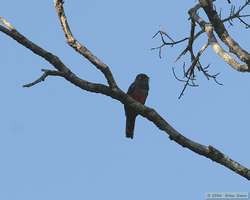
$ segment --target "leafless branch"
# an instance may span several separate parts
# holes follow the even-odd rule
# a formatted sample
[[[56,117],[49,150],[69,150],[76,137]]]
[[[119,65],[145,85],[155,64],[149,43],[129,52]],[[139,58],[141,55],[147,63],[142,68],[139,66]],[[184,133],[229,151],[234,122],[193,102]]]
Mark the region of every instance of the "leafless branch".
[[[75,39],[71,31],[64,11],[63,4],[64,3],[63,0],[58,1],[56,0],[55,3],[55,7],[63,30],[65,34],[66,39],[69,45],[80,54],[90,61],[93,65],[103,73],[108,83],[111,88],[116,88],[117,86],[116,82],[108,66],[104,63],[98,58],[86,47]]]
[[[242,20],[242,18],[250,17],[250,15],[248,14],[241,14],[242,11],[248,6],[250,1],[248,0],[241,6],[240,5],[238,9],[236,12],[235,5],[232,5],[230,11],[230,15],[221,21],[224,22],[222,23],[229,21],[227,22],[232,23],[233,19],[238,18],[236,19]]]
[[[209,0],[199,0],[199,4],[198,5],[202,7],[206,14],[211,24],[209,29],[213,29],[216,33],[222,42],[229,48],[230,52],[231,53],[238,57],[238,59],[244,63],[246,64],[237,64],[239,63],[228,54],[230,53],[226,53],[227,55],[222,58],[230,65],[235,69],[242,72],[250,72],[250,54],[245,50],[230,36],[223,23],[223,22],[218,15],[217,11],[215,10],[213,5],[213,1]],[[196,11],[193,9],[192,16],[197,16]],[[214,37],[210,39],[214,40]],[[225,51],[223,53],[225,56]],[[249,0],[246,2],[249,3]],[[212,34],[209,35],[212,36]],[[215,52],[218,53],[220,52]]]
[[[39,77],[39,78],[32,82],[27,84],[23,85],[23,87],[31,87],[43,81],[45,81],[45,79],[49,76],[59,76],[64,77],[64,73],[59,71],[54,70],[42,69],[41,71],[45,72]]]
[[[246,7],[250,5],[250,0],[246,0],[237,10],[234,5],[231,6],[230,15],[222,20],[221,17],[221,9],[219,15],[214,4],[215,0],[199,0],[199,2],[188,11],[190,18],[191,24],[189,37],[183,39],[178,43],[181,43],[188,40],[187,46],[182,51],[179,55],[176,60],[177,61],[182,58],[185,54],[189,54],[191,59],[191,63],[187,70],[184,70],[184,79],[177,78],[175,71],[173,71],[174,76],[177,80],[181,80],[181,82],[185,82],[183,89],[179,97],[180,98],[183,94],[187,86],[192,86],[198,84],[191,82],[195,82],[195,72],[200,70],[207,80],[213,79],[217,84],[222,85],[217,79],[218,73],[212,74],[208,71],[209,67],[203,67],[200,61],[199,56],[197,57],[194,52],[195,52],[194,45],[198,38],[204,33],[206,33],[208,40],[208,45],[211,46],[215,53],[228,64],[234,69],[241,72],[250,72],[250,54],[245,50],[230,36],[225,27],[224,23],[228,22],[231,24],[234,19],[238,19],[246,28],[250,27],[249,23],[247,23],[244,19],[250,17],[250,14],[242,14]],[[164,37],[169,35],[163,34],[163,31],[158,31],[155,36],[160,34],[161,38],[161,44],[157,47],[152,49],[158,49],[161,56],[161,51],[163,47],[172,46],[178,44],[172,41],[167,43]],[[203,18],[198,15],[198,11],[203,9],[208,17],[209,22],[205,21]],[[229,52],[222,48],[220,42],[216,39],[215,32],[219,38],[228,48]],[[196,31],[196,25],[200,30]],[[232,3],[228,0],[227,3]],[[238,58],[234,58],[233,54],[234,55]]]
[[[198,154],[208,158],[224,166],[245,178],[250,180],[250,170],[237,162],[231,159],[223,153],[210,145],[208,146],[203,145],[189,139],[176,130],[152,108],[143,105],[132,98],[120,89],[113,80],[114,80],[112,73],[109,69],[105,67],[106,65],[102,62],[88,50],[73,39],[72,46],[76,45],[77,52],[82,53],[84,57],[91,61],[94,66],[104,74],[108,82],[108,86],[103,84],[93,83],[82,79],[75,74],[55,55],[45,50],[29,40],[15,29],[5,25],[4,26],[0,25],[0,31],[4,33],[37,55],[48,61],[56,70],[44,70],[44,74],[39,78],[31,83],[25,86],[34,85],[44,80],[49,75],[62,77],[69,82],[82,89],[83,90],[95,93],[99,93],[110,97],[126,105],[128,105],[139,114],[155,124],[158,128],[166,133],[172,141],[173,140],[180,145]],[[62,27],[67,38],[68,36],[70,42],[73,37],[70,36],[68,24],[64,21],[66,18],[63,11],[63,0],[56,0],[55,5],[59,18],[63,24]]]
[[[183,88],[178,98],[180,99],[184,94],[184,93],[187,88],[187,86],[197,86],[199,85],[195,83],[195,79],[196,75],[195,76],[195,71],[201,71],[208,80],[211,78],[217,83],[220,84],[216,79],[218,74],[212,75],[208,72],[208,67],[203,67],[199,61],[200,59],[200,57],[209,45],[209,43],[206,43],[199,51],[196,56],[194,56],[192,63],[188,68],[189,69],[185,70],[185,65],[183,66],[184,78],[186,79],[181,79],[177,78],[177,77],[174,70],[173,69],[174,76],[176,79],[180,81],[185,83]]]
[[[181,39],[177,41],[175,41],[165,32],[161,30],[157,32],[152,38],[154,38],[159,35],[160,35],[160,36],[162,43],[161,45],[157,47],[151,48],[151,50],[158,50],[159,52],[159,57],[162,58],[162,48],[166,46],[170,46],[172,47],[177,44],[181,43],[189,39],[188,38],[188,37]],[[163,37],[165,36],[172,42],[166,42],[165,38]]]

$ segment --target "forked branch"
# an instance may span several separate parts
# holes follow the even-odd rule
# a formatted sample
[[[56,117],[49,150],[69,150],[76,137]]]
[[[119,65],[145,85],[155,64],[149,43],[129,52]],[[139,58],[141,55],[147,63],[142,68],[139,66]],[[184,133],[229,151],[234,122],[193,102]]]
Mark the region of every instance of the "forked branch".
[[[30,87],[44,81],[47,76],[59,76],[83,90],[95,93],[99,93],[110,97],[124,104],[129,106],[139,114],[155,124],[158,128],[166,133],[172,141],[173,140],[180,145],[198,154],[208,158],[224,166],[245,178],[250,180],[250,170],[237,162],[231,159],[223,153],[210,145],[208,146],[203,145],[189,139],[176,130],[152,108],[143,105],[132,98],[120,89],[113,80],[114,80],[111,70],[106,71],[105,64],[99,61],[99,59],[83,46],[78,43],[73,42],[72,44],[81,45],[76,50],[84,54],[82,55],[91,61],[93,65],[103,73],[108,81],[108,85],[89,82],[80,78],[75,74],[55,55],[45,50],[29,40],[15,29],[0,25],[0,31],[4,33],[19,43],[39,56],[47,60],[56,70],[43,70],[44,74],[36,80],[29,84],[26,84],[26,87]],[[66,19],[63,9],[63,0],[56,0],[55,4],[61,23],[64,19],[65,26],[62,26],[64,31],[69,31],[69,25],[65,23]],[[67,37],[71,34],[71,32],[64,35]]]
[[[69,45],[80,54],[90,61],[93,65],[103,73],[108,83],[111,88],[117,88],[117,85],[113,76],[108,66],[104,63],[98,58],[85,46],[76,40],[73,35],[71,31],[68,23],[65,14],[64,10],[63,5],[64,2],[62,0],[60,1],[55,1],[55,6],[61,25],[63,30],[65,34],[66,39]]]
[[[45,81],[45,79],[49,76],[59,76],[64,77],[65,73],[64,72],[53,70],[43,69],[40,71],[44,72],[39,78],[32,82],[27,84],[23,85],[23,87],[31,87],[43,81]]]
[[[181,97],[188,86],[199,85],[195,83],[190,84],[191,81],[195,82],[195,71],[200,71],[204,73],[202,73],[208,80],[211,79],[220,85],[221,85],[217,80],[217,75],[220,73],[213,75],[209,72],[207,67],[202,67],[200,59],[195,56],[194,44],[196,43],[198,38],[203,34],[206,33],[209,46],[211,46],[215,53],[230,66],[234,69],[241,72],[250,72],[250,54],[237,43],[229,34],[227,30],[223,24],[227,22],[231,24],[234,19],[238,19],[246,28],[250,28],[249,24],[244,20],[250,16],[250,14],[242,14],[246,7],[250,5],[250,0],[246,0],[244,4],[240,6],[236,10],[234,5],[231,6],[231,10],[229,16],[221,20],[221,16],[216,10],[214,4],[215,0],[199,0],[199,2],[191,8],[188,12],[190,18],[191,24],[190,32],[187,45],[177,58],[176,61],[180,59],[184,55],[188,53],[190,54],[191,62],[190,66],[186,71],[185,69],[183,75],[186,79],[185,80],[177,78],[177,79],[185,82],[184,86],[179,97]],[[175,45],[176,43],[169,43],[165,42],[165,36],[169,37],[167,33],[161,35],[161,45],[153,49],[159,50],[159,54],[161,54],[162,48]],[[209,20],[208,22],[198,15],[198,11],[202,10],[202,8]],[[222,48],[221,41],[225,44],[228,49],[228,51]],[[200,30],[196,34],[195,30],[197,25]],[[176,74],[174,71],[174,76],[176,79]],[[185,40],[179,40],[183,42],[187,39],[186,37]],[[232,3],[229,0],[228,3]],[[220,40],[217,39],[217,35]],[[194,74],[190,74],[191,71]],[[162,32],[158,32],[158,34]]]

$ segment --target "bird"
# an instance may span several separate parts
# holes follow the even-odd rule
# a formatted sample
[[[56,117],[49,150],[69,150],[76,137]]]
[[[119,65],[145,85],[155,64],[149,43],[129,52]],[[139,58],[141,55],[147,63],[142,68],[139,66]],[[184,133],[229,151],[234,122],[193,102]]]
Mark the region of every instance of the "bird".
[[[145,74],[142,73],[137,75],[134,81],[129,87],[127,93],[127,94],[135,100],[141,103],[141,104],[145,104],[148,95],[149,89],[149,77]],[[133,139],[134,135],[134,131],[135,121],[138,114],[128,105],[124,105],[126,120],[126,137],[129,138]]]

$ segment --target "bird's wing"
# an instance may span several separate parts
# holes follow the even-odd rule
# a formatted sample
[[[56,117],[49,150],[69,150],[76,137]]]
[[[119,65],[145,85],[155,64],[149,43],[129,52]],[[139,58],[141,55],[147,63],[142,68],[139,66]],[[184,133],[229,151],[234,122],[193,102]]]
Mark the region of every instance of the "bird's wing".
[[[129,87],[127,93],[130,97],[134,92],[135,90],[135,83],[132,83]],[[126,116],[128,116],[131,112],[133,110],[126,105],[124,105],[125,113]]]
[[[136,87],[136,84],[134,83],[132,83],[129,88],[127,92],[127,94],[137,101],[143,104],[144,104],[148,95],[148,89],[147,89]]]
[[[129,95],[133,94],[133,93],[135,90],[135,83],[132,83],[128,89],[127,94]]]

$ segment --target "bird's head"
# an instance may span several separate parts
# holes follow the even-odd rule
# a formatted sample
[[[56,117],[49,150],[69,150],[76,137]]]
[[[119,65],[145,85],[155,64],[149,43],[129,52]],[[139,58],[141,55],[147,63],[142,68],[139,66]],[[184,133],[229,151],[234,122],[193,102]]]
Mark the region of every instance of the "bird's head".
[[[148,90],[149,86],[149,77],[145,74],[141,74],[143,73],[139,74],[136,76],[135,83],[140,87],[144,88]]]
[[[136,81],[143,82],[148,82],[149,81],[149,77],[145,74],[141,73],[142,74],[138,74],[136,77]]]

